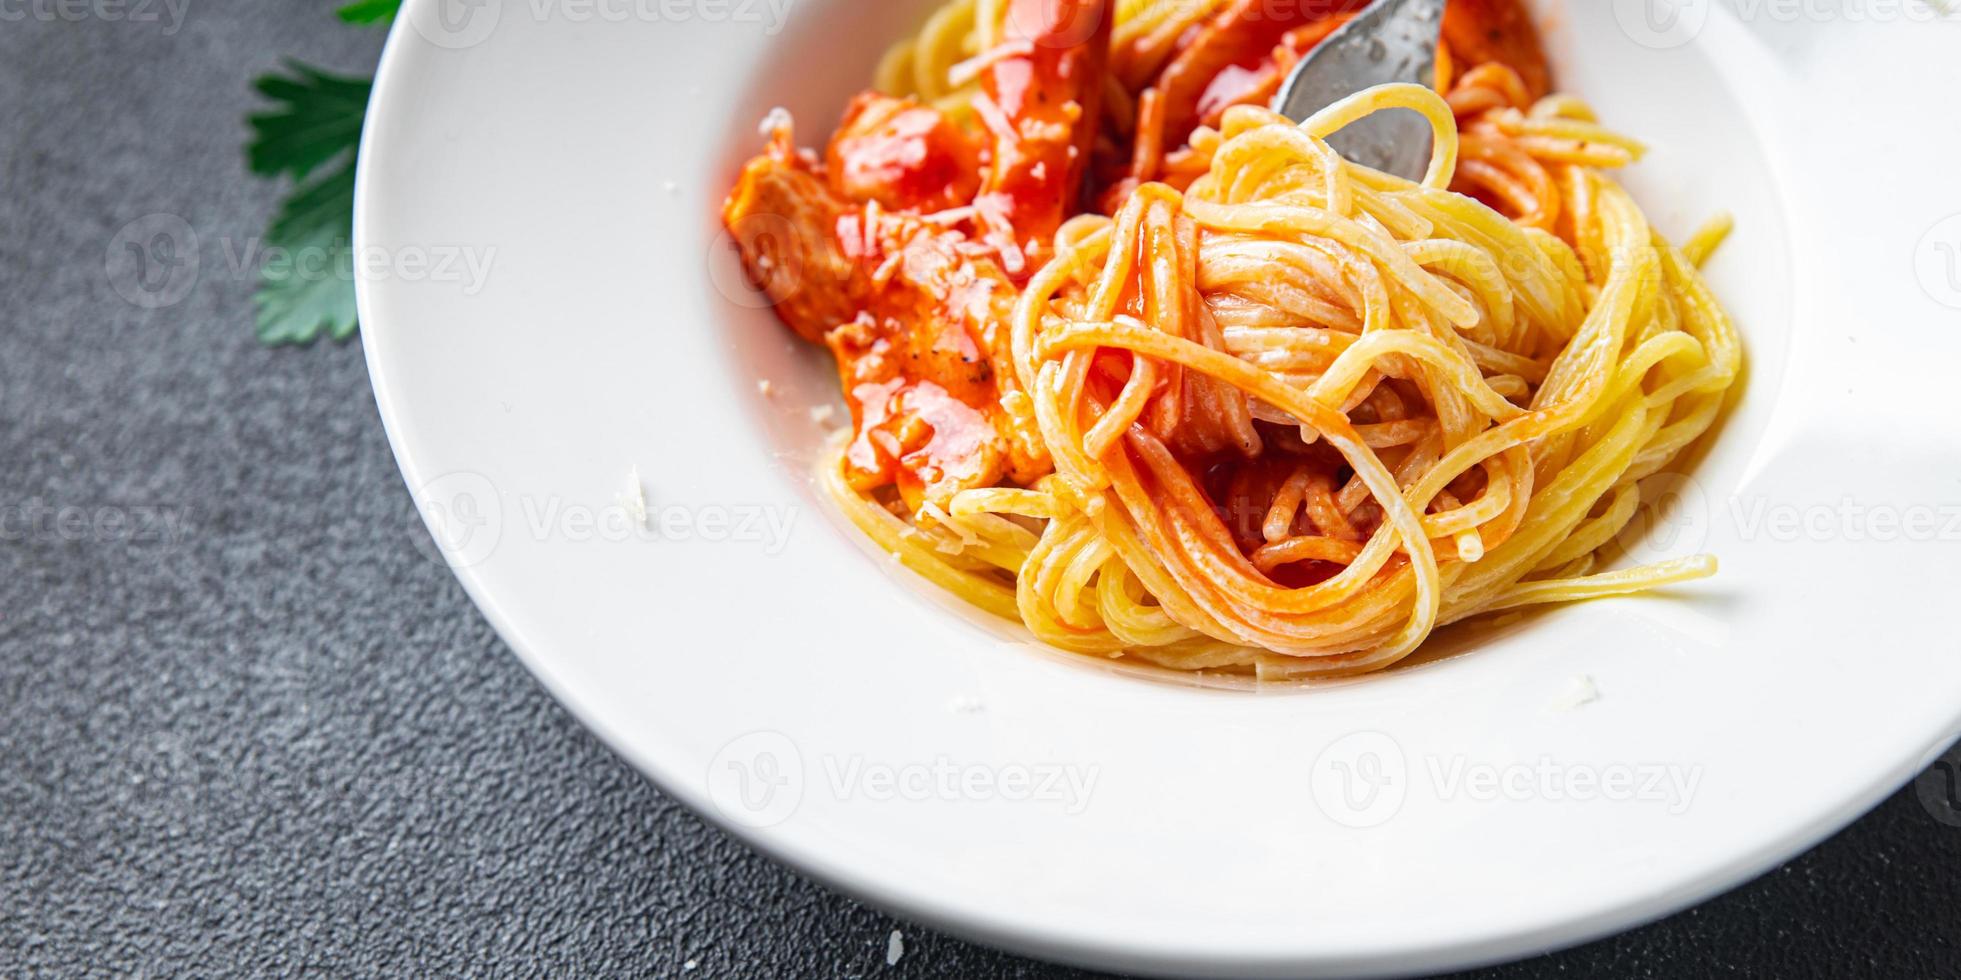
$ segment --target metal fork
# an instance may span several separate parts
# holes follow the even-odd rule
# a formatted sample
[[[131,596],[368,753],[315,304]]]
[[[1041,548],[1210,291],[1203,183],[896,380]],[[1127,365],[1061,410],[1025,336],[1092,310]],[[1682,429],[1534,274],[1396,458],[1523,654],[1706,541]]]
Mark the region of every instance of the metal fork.
[[[1445,0],[1377,0],[1330,36],[1298,64],[1274,101],[1273,110],[1301,122],[1325,107],[1363,89],[1396,81],[1430,85],[1434,78]],[[1431,149],[1430,125],[1414,112],[1389,109],[1344,128],[1329,141],[1333,148],[1355,163],[1412,180],[1420,179],[1426,171]]]

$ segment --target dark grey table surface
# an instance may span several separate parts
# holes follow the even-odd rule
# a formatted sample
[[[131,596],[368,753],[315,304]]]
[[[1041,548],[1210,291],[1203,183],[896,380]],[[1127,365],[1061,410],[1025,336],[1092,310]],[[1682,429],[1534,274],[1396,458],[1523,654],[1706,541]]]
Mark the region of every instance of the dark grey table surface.
[[[470,974],[794,976],[1053,976],[1067,973],[938,935],[852,902],[748,851],[670,800],[603,748],[523,671],[448,574],[413,543],[421,528],[383,438],[358,344],[267,351],[251,338],[251,271],[230,262],[261,235],[276,190],[244,177],[239,160],[249,79],[287,53],[356,73],[372,66],[382,35],[336,25],[327,4],[144,0],[145,6],[0,1],[0,706],[0,974]],[[1907,789],[1809,855],[1710,904],[1616,939],[1495,970],[1487,976],[1961,976],[1961,818]],[[124,302],[106,279],[105,253],[120,227],[153,212],[180,215],[200,234],[201,277],[181,303],[151,311]],[[888,933],[904,930],[907,952],[895,968],[885,964]]]

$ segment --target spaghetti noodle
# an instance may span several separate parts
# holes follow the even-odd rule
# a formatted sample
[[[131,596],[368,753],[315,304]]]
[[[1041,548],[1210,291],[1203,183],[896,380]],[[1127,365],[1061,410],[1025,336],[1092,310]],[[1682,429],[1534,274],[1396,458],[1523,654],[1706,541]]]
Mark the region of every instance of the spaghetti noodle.
[[[1709,556],[1613,570],[1616,538],[1642,508],[1644,485],[1712,426],[1742,366],[1738,336],[1696,269],[1728,230],[1721,220],[1680,249],[1663,239],[1607,171],[1639,159],[1642,145],[1604,129],[1578,99],[1535,95],[1526,70],[1447,53],[1436,88],[1396,84],[1358,93],[1298,125],[1257,106],[1264,79],[1182,110],[1168,104],[1164,79],[1237,5],[1193,0],[1135,0],[1108,15],[1108,57],[1092,173],[1109,213],[1076,214],[1028,255],[1047,259],[1017,277],[985,219],[986,176],[968,212],[917,216],[837,205],[883,283],[835,287],[860,308],[853,341],[830,329],[859,425],[823,468],[823,485],[857,527],[929,581],[1063,649],[1190,670],[1249,672],[1271,682],[1371,672],[1403,660],[1441,625],[1500,610],[1647,590],[1713,574]],[[1017,58],[1011,0],[957,0],[884,60],[878,82],[889,94],[938,103],[956,128],[994,112],[989,64]],[[1345,162],[1325,140],[1353,121],[1392,108],[1422,113],[1435,131],[1429,173],[1413,183]],[[981,396],[935,381],[928,368],[892,368],[897,340],[925,330],[945,342],[949,304],[888,297],[958,281],[971,364],[992,367]],[[1249,75],[1271,74],[1331,29],[1326,20],[1296,26]],[[745,244],[752,271],[766,285],[782,244]],[[730,225],[772,197],[750,186],[730,199]],[[950,466],[951,445],[982,458],[991,440],[1007,446],[990,465]],[[959,266],[932,281],[921,254],[959,256]],[[976,411],[964,415],[924,396],[929,388]],[[1188,138],[1166,124],[1178,112],[1197,117]],[[866,392],[884,383],[911,400]],[[771,167],[796,169],[779,147]]]

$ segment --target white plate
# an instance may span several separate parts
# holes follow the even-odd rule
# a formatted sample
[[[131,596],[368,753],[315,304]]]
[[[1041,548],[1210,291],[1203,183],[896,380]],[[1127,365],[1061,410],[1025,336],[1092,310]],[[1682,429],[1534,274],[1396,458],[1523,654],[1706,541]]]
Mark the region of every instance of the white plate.
[[[1380,973],[1461,967],[1574,943],[1661,916],[1766,870],[1847,823],[1928,763],[1961,726],[1961,652],[1947,624],[1961,579],[1961,418],[1952,401],[1961,349],[1961,222],[1960,131],[1945,99],[1961,85],[1961,24],[1924,22],[1917,0],[1858,21],[1749,3],[1750,19],[1695,1],[1660,29],[1639,0],[1562,5],[1547,15],[1563,82],[1655,148],[1630,181],[1664,231],[1679,237],[1716,208],[1734,209],[1740,230],[1709,271],[1749,342],[1752,376],[1723,432],[1683,481],[1682,506],[1639,546],[1655,554],[1719,553],[1722,577],[1668,596],[1596,602],[1445,640],[1470,653],[1343,685],[1281,694],[1212,690],[1131,677],[1029,647],[1014,630],[961,613],[863,545],[811,490],[808,464],[824,433],[809,409],[836,401],[826,356],[791,339],[742,287],[715,220],[722,195],[768,107],[789,106],[815,141],[912,18],[891,4],[804,0],[772,31],[781,4],[413,0],[385,54],[362,152],[356,236],[370,264],[360,303],[375,392],[402,467],[472,597],[556,696],[666,790],[765,851],[854,894],[966,936],[1048,958],[1159,973]],[[630,534],[618,499],[637,465],[659,533]],[[1559,709],[1583,676],[1598,685],[1597,702]]]

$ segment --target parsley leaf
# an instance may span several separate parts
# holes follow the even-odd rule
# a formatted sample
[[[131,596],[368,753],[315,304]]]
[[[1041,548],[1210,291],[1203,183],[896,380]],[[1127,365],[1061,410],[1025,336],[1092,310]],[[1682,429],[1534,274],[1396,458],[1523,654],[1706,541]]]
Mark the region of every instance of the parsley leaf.
[[[302,186],[284,201],[267,234],[266,259],[259,270],[260,284],[254,296],[257,336],[264,344],[306,344],[325,334],[340,342],[352,336],[358,327],[352,266],[351,219],[354,202],[355,167],[352,158],[325,176]]]
[[[403,0],[355,0],[337,10],[337,15],[343,22],[353,24],[372,24],[394,18]]]
[[[345,151],[351,151],[358,142],[372,84],[370,80],[332,75],[299,62],[287,61],[285,74],[262,75],[253,86],[276,105],[274,109],[247,117],[254,134],[247,148],[249,166],[253,173],[271,178],[285,173],[299,180]]]
[[[308,343],[324,334],[341,341],[353,335],[357,327],[351,264],[351,230],[356,152],[371,86],[370,80],[336,76],[297,62],[288,62],[284,73],[259,77],[254,87],[274,104],[274,109],[247,117],[254,134],[246,149],[250,171],[268,178],[289,176],[298,186],[282,204],[267,233],[259,287],[255,295],[257,337],[266,344]],[[323,177],[308,179],[328,165],[334,165]]]

